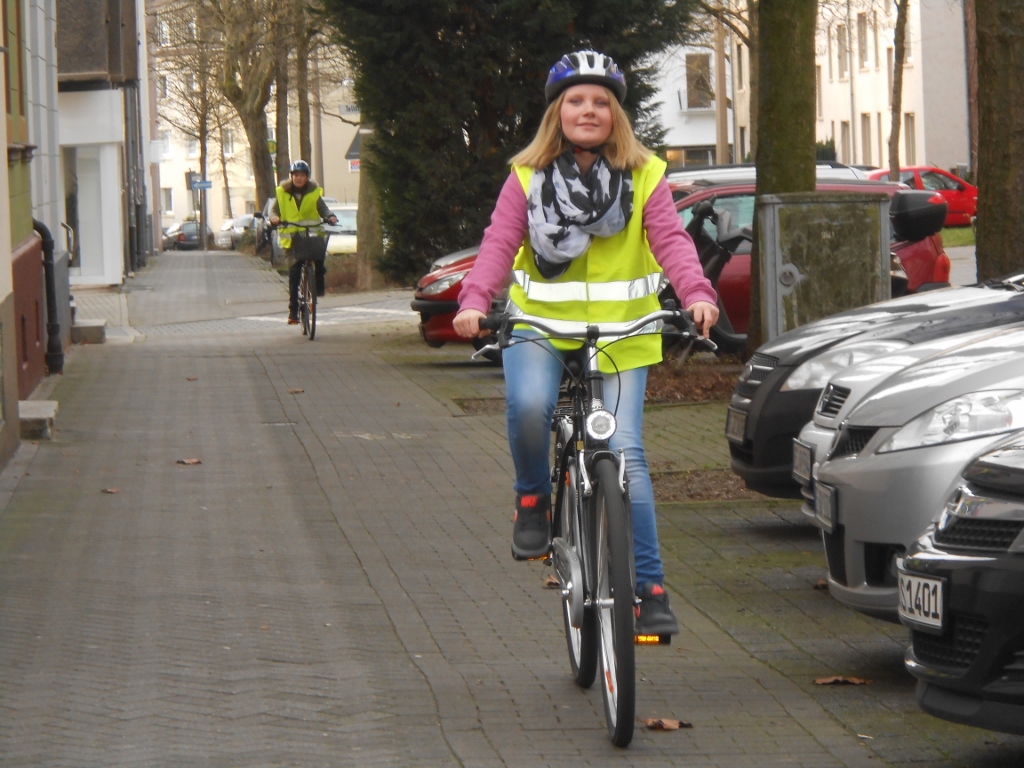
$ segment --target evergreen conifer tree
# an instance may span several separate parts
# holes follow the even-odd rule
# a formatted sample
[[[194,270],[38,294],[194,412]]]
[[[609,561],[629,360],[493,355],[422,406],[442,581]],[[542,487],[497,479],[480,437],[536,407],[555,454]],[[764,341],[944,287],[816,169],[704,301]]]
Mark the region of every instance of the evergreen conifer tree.
[[[348,53],[355,76],[355,91],[363,122],[373,125],[371,160],[362,170],[372,174],[380,192],[381,222],[388,243],[380,268],[394,279],[409,281],[418,277],[432,258],[479,242],[508,167],[508,159],[532,138],[545,107],[543,88],[549,67],[564,53],[590,48],[609,54],[626,73],[629,90],[625,105],[646,145],[657,148],[664,134],[653,119],[653,71],[648,65],[650,55],[687,37],[692,3],[688,0],[465,0],[319,0],[337,41]]]

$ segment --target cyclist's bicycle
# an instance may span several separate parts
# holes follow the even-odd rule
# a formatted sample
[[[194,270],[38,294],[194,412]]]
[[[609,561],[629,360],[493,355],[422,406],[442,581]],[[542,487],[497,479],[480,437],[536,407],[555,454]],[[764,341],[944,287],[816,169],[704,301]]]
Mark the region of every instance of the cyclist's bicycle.
[[[559,332],[550,320],[526,315],[493,314],[481,320],[480,328],[496,331],[500,349],[518,343],[534,343],[537,338],[515,336],[514,327],[528,325],[551,338],[583,342],[579,351],[567,355],[562,386],[553,419],[554,446],[553,481],[555,492],[551,561],[561,587],[564,627],[572,674],[579,687],[590,688],[600,668],[608,733],[613,744],[625,748],[633,738],[635,711],[635,644],[669,644],[670,636],[635,636],[634,627],[636,599],[631,516],[625,458],[608,447],[616,428],[615,405],[604,403],[604,377],[598,367],[598,339],[629,336],[662,321],[678,330],[663,330],[714,349],[715,345],[699,335],[688,312],[670,308],[655,311],[624,326],[589,325],[584,337]]]
[[[315,262],[325,260],[327,244],[325,227],[321,220],[311,220],[296,222],[281,220],[277,226],[296,227],[300,229],[290,233],[292,243],[290,250],[291,256],[302,263],[298,295],[298,311],[303,333],[310,341],[315,338],[316,329],[317,287]]]

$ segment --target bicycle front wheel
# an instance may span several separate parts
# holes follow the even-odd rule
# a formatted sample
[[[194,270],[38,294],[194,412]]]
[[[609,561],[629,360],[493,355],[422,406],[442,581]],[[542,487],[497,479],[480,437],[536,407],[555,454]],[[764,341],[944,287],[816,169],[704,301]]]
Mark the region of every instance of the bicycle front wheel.
[[[634,582],[632,570],[632,532],[624,494],[619,485],[618,467],[611,458],[599,458],[594,466],[593,479],[596,486],[592,497],[594,532],[594,560],[596,577],[595,594],[601,645],[600,655],[603,696],[609,736],[615,746],[626,747],[633,739],[635,711]]]
[[[302,301],[304,305],[304,310],[302,316],[303,330],[310,340],[315,339],[316,325],[316,307],[317,297],[315,271],[315,263],[311,260],[306,260],[303,267],[302,278]]]

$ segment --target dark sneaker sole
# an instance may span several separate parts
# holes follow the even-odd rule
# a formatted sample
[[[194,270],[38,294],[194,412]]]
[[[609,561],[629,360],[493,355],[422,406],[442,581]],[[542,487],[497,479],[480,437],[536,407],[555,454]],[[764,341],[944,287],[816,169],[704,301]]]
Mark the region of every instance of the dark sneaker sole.
[[[511,547],[511,552],[514,559],[520,561],[540,560],[545,559],[550,555],[551,549],[549,544],[544,550],[518,550],[514,544]]]

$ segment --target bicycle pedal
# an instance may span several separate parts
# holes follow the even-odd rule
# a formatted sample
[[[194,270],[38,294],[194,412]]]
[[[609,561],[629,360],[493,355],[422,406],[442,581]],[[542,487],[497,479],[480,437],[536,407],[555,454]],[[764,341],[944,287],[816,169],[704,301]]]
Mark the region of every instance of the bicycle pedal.
[[[635,635],[634,641],[636,645],[670,645],[672,635]]]

